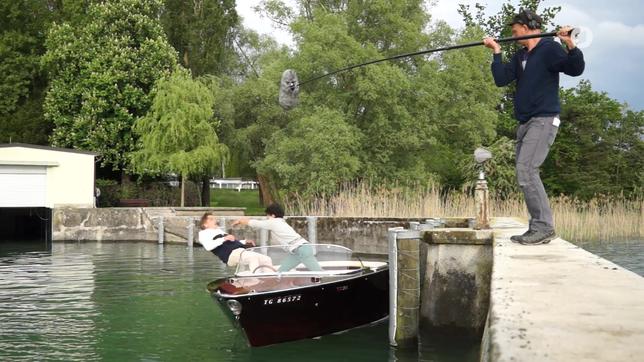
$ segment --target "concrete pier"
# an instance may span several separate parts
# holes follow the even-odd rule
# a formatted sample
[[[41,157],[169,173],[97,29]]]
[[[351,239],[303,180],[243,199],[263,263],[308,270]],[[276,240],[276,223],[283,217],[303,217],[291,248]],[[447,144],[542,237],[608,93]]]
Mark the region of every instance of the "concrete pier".
[[[481,361],[644,361],[644,278],[561,239],[553,240],[549,245],[525,246],[513,243],[508,239],[512,235],[523,233],[528,226],[516,220],[507,218],[496,218],[492,225],[495,231],[494,260],[491,281],[490,308],[482,346]]]
[[[424,223],[410,223],[411,229],[395,228],[389,230],[390,301],[389,340],[391,346],[410,348],[418,348],[419,331],[434,332],[443,335],[448,334],[461,336],[465,335],[478,337],[482,335],[488,311],[490,273],[492,262],[492,232],[488,230],[474,230],[464,227],[471,220],[446,218],[428,220]]]

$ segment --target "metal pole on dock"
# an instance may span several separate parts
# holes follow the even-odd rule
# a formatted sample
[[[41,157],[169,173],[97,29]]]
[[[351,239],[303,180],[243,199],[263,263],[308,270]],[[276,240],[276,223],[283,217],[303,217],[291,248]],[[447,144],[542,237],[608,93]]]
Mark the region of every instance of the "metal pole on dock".
[[[307,223],[307,235],[308,241],[312,244],[317,244],[317,217],[315,216],[308,216],[306,217]]]
[[[194,219],[192,218],[188,218],[189,222],[187,226],[187,243],[189,247],[193,247],[194,241],[194,230],[195,226]]]
[[[490,222],[489,218],[490,214],[489,209],[489,193],[487,183],[484,177],[484,173],[481,172],[478,179],[476,183],[475,192],[476,217],[473,228],[478,230],[485,229],[490,229]]]
[[[163,244],[164,242],[164,225],[163,220],[164,222],[163,216],[159,216],[157,220],[157,226],[158,240],[158,244]]]
[[[268,246],[268,230],[262,229],[261,230],[260,228],[259,233],[260,246],[264,247]]]
[[[392,228],[388,229],[388,245],[389,267],[389,342],[391,346],[397,346],[396,338],[397,322],[397,296],[398,292],[397,273],[398,266],[397,261],[397,240],[396,236],[397,230],[401,230],[403,228],[400,227],[396,228]]]
[[[308,216],[306,217],[307,223],[307,235],[308,241],[312,244],[317,244],[317,217],[315,216]],[[313,254],[317,256],[317,249],[315,245],[312,246],[313,250]]]
[[[417,230],[405,230],[401,228],[393,228],[388,231],[389,252],[390,292],[389,339],[390,345],[401,347],[416,347],[418,342],[420,298],[420,268],[419,264],[420,252],[419,240],[420,234],[418,225],[414,225]]]
[[[419,331],[420,299],[420,240],[424,231],[432,229],[443,223],[438,220],[430,220],[425,224],[411,222],[409,231],[400,227],[388,229],[389,280],[389,303],[390,307],[389,320],[389,345],[400,347],[417,347]]]

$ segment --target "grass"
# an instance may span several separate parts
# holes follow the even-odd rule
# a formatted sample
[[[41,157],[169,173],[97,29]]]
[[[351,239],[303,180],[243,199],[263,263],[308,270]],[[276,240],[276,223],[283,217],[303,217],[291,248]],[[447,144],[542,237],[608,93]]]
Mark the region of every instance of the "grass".
[[[259,201],[259,190],[243,190],[239,192],[233,189],[211,189],[211,207],[246,207],[246,215],[264,215],[264,208]]]
[[[454,192],[446,196],[441,196],[436,186],[415,190],[395,189],[372,189],[364,185],[352,188],[348,188],[331,198],[308,201],[296,198],[287,203],[287,210],[292,214],[347,217],[351,216],[374,217],[448,217],[473,216],[475,208],[474,198],[460,192]],[[644,207],[644,198],[634,200],[598,198],[585,202],[562,196],[550,199],[558,233],[565,239],[572,241],[613,240],[623,239],[640,240],[644,237],[644,220],[642,214]],[[491,200],[491,216],[511,216],[521,218],[527,222],[528,217],[522,197],[505,200]]]

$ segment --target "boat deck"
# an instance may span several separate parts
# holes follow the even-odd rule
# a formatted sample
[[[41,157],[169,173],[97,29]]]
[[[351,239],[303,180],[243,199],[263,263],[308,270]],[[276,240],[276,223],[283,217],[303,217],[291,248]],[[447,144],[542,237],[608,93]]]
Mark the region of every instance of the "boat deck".
[[[352,262],[351,263],[331,262],[319,262],[324,270],[322,271],[314,272],[303,269],[293,271],[278,273],[273,272],[269,273],[254,273],[246,272],[238,274],[233,277],[220,280],[218,285],[210,287],[211,291],[216,292],[222,295],[239,295],[260,293],[298,288],[334,282],[339,280],[346,279],[383,269],[388,266],[386,262],[364,262],[360,264]]]

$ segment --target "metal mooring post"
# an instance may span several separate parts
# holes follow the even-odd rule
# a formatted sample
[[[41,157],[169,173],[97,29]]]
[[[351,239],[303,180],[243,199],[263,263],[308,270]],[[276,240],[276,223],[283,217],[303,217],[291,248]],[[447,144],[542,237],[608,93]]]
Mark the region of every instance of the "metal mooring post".
[[[317,217],[313,216],[308,216],[306,217],[307,223],[307,235],[308,241],[312,244],[317,244]]]
[[[189,220],[187,228],[187,243],[189,247],[193,247],[194,241],[194,232],[195,228],[194,219],[192,218],[187,219]]]
[[[308,216],[306,217],[307,221],[307,237],[309,242],[314,245],[312,246],[314,255],[317,255],[317,249],[315,245],[316,243],[317,245],[317,217],[315,216]]]
[[[163,244],[164,242],[164,229],[163,216],[159,216],[157,220],[157,224],[158,240],[158,244]]]
[[[476,218],[474,224],[474,229],[490,229],[489,210],[489,193],[487,183],[484,176],[484,173],[481,171],[478,178],[475,189]]]
[[[405,230],[401,228],[392,228],[388,230],[390,292],[389,335],[390,345],[400,347],[416,347],[418,342],[420,298],[420,249],[419,245],[420,231],[416,230]]]
[[[268,230],[264,229],[260,229],[259,232],[260,246],[265,247],[268,245]]]

